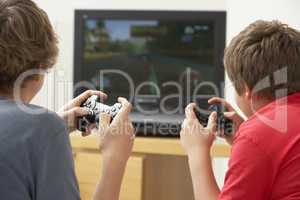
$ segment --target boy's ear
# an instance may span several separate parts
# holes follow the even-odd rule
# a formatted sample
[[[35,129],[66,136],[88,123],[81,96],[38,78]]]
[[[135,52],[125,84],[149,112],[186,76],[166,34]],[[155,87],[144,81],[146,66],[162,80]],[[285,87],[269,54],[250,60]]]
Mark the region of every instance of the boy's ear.
[[[247,85],[244,86],[245,90],[245,94],[244,92],[245,96],[245,97],[247,100],[251,100],[252,96],[252,92],[251,91]]]

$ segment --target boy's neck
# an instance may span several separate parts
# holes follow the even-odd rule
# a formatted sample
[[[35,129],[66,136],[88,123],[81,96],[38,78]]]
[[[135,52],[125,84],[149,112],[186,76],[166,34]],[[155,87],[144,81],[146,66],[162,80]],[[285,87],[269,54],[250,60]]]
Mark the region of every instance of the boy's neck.
[[[254,99],[256,100],[252,100],[249,105],[250,105],[249,109],[248,109],[247,113],[245,113],[247,117],[250,117],[251,116],[256,112],[265,106],[272,102],[276,100],[277,99]]]
[[[3,98],[15,101],[20,101],[24,103],[29,103],[31,99],[32,98],[27,98],[26,95],[22,95],[25,93],[21,91],[21,94],[18,96],[21,98],[16,98],[13,93],[9,92],[0,91],[0,97],[4,97]]]
[[[14,99],[12,94],[6,92],[0,91],[0,96],[6,99],[13,100]]]

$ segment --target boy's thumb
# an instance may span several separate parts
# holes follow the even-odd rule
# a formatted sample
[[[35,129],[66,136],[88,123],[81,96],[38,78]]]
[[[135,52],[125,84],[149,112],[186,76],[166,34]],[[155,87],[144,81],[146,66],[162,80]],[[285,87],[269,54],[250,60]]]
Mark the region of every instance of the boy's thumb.
[[[235,116],[235,112],[224,112],[224,117],[228,119],[233,120]]]
[[[111,116],[106,113],[100,113],[99,118],[99,128],[101,132],[102,132],[108,128],[110,124],[111,120]]]
[[[216,112],[212,112],[209,117],[207,128],[209,128],[212,132],[216,132],[217,130],[217,124],[216,120],[217,118],[217,114]]]

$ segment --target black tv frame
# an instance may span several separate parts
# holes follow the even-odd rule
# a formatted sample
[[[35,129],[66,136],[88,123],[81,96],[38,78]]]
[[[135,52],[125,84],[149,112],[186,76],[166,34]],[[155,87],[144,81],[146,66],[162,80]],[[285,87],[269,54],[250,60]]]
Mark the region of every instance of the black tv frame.
[[[214,64],[217,70],[216,79],[219,84],[219,91],[223,91],[222,84],[220,84],[224,82],[225,76],[222,58],[225,46],[226,34],[226,11],[172,11],[168,10],[166,11],[160,10],[158,11],[146,10],[83,10],[75,10],[75,23],[74,52],[74,66],[73,79],[74,87],[81,79],[81,73],[83,62],[83,53],[84,41],[83,36],[84,24],[84,20],[89,18],[96,19],[124,19],[131,20],[129,19],[138,20],[136,19],[144,20],[148,20],[167,19],[180,21],[181,20],[213,20],[215,24],[215,55],[219,55],[219,59],[215,59]],[[224,96],[223,92],[220,96]]]

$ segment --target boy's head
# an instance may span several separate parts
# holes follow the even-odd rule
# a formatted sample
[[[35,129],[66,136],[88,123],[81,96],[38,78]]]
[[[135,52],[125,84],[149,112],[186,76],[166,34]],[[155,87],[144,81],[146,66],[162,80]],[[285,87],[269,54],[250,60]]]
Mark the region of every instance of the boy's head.
[[[237,94],[237,102],[239,106],[247,116],[253,113],[252,106],[256,106],[260,102],[266,102],[292,94],[300,91],[300,32],[287,26],[277,21],[263,21],[259,20],[251,24],[234,38],[226,49],[224,57],[224,64],[228,75],[233,84]],[[282,93],[280,89],[287,89],[287,93]]]
[[[55,64],[58,53],[57,39],[46,13],[42,10],[31,0],[0,0],[0,93],[6,93],[8,94],[12,92],[15,82],[22,73],[31,70],[46,70],[50,68]],[[33,90],[38,90],[39,86],[35,87],[34,83],[38,83],[38,81],[42,79],[43,76],[29,76],[21,87],[26,87],[26,84],[31,84]]]

